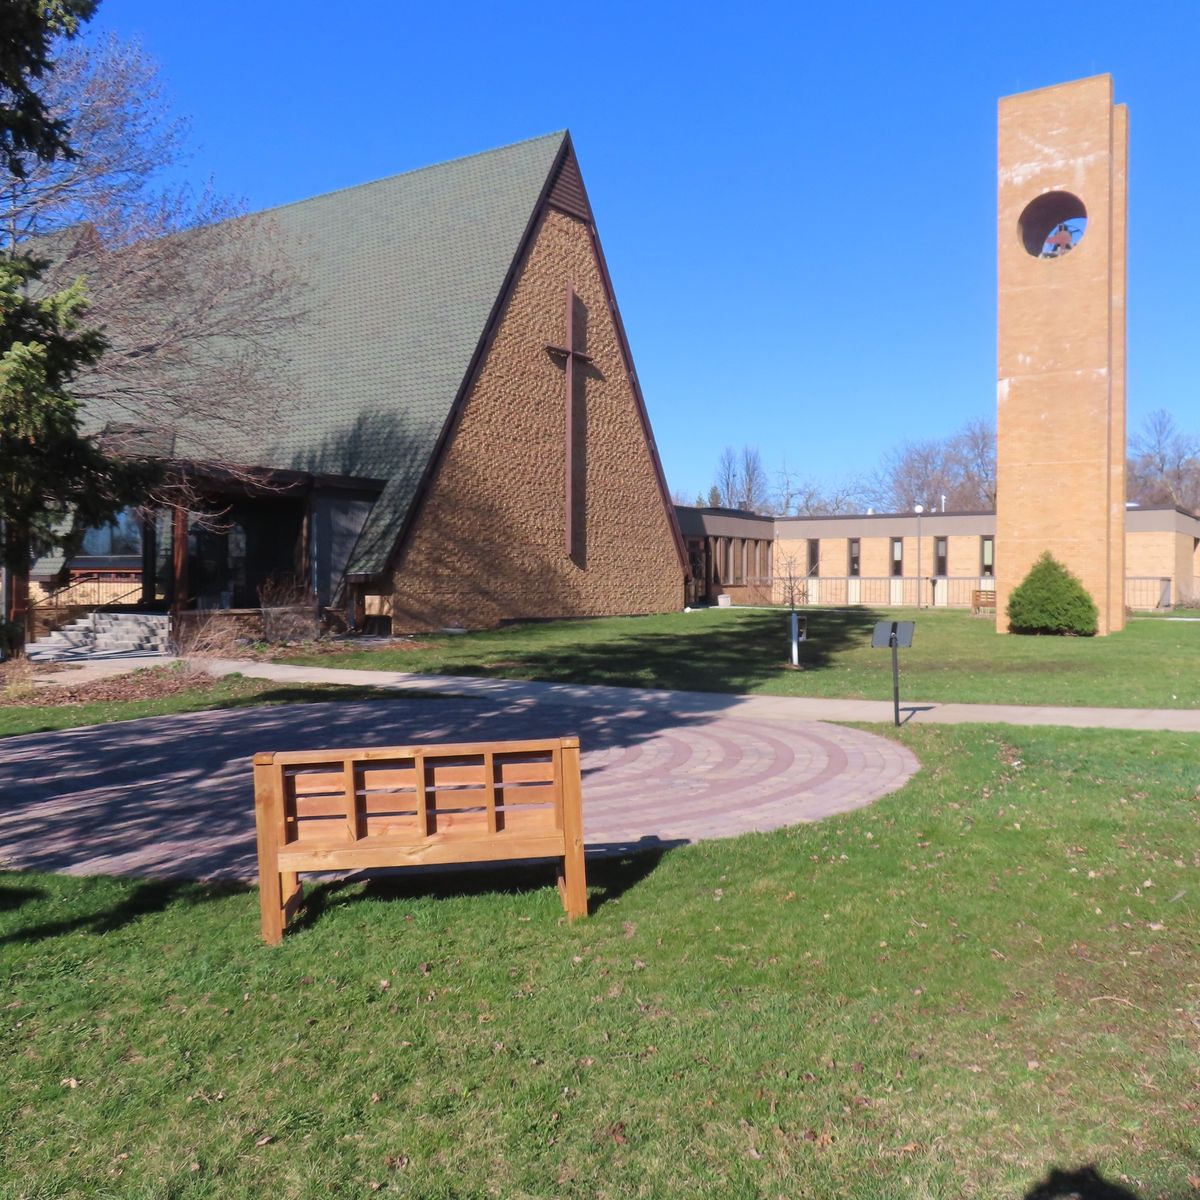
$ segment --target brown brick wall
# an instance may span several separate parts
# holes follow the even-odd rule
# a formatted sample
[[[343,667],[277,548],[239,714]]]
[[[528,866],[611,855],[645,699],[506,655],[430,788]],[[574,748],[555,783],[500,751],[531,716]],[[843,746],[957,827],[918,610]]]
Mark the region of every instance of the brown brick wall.
[[[484,362],[395,570],[392,615],[397,632],[455,625],[483,629],[506,619],[631,614],[677,610],[683,607],[683,573],[589,233],[584,222],[547,208]],[[565,340],[565,288],[572,279],[587,323],[575,336],[595,363],[579,385],[576,450],[584,485],[575,518],[579,531],[574,560],[566,553],[564,485],[565,382],[562,360],[545,349]]]

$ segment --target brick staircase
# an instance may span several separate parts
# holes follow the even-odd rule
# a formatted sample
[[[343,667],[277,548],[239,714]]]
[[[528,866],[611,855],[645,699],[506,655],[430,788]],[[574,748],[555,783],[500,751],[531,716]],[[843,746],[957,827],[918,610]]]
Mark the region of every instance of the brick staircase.
[[[77,619],[28,645],[25,652],[31,661],[49,661],[137,655],[165,654],[169,652],[169,618],[166,614],[98,611]]]

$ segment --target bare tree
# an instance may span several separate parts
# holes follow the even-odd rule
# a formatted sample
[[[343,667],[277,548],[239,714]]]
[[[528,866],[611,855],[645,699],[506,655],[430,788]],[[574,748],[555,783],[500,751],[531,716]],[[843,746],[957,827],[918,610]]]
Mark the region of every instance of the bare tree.
[[[808,584],[809,575],[799,556],[791,553],[780,553],[777,547],[775,555],[775,580],[779,584],[781,593],[781,602],[794,610],[807,604],[809,595]]]
[[[1146,418],[1137,434],[1130,440],[1128,466],[1128,497],[1141,504],[1167,504],[1191,510],[1200,509],[1200,438],[1179,430],[1173,417],[1166,410],[1156,410]]]
[[[719,506],[737,508],[741,488],[740,471],[737,453],[732,446],[725,446],[718,461],[712,490],[719,496]]]
[[[865,495],[871,504],[886,511],[907,511],[919,504],[932,511],[941,507],[961,511],[977,511],[991,509],[995,503],[995,438],[993,430],[985,422],[975,421],[948,437],[906,443],[887,455],[864,487]]]
[[[994,426],[986,420],[976,419],[967,423],[952,439],[959,469],[958,477],[965,489],[955,506],[962,508],[982,506],[986,509],[994,509],[996,502],[996,435]]]
[[[811,516],[836,515],[854,512],[862,507],[860,483],[850,480],[836,482],[831,485],[823,485],[812,479],[798,475],[785,462],[776,476],[776,486],[770,501],[770,510],[778,516]]]
[[[110,37],[93,46],[71,45],[39,88],[48,112],[69,126],[74,154],[70,159],[25,161],[23,173],[9,172],[0,189],[0,243],[7,254],[32,253],[51,261],[43,282],[51,291],[82,275],[89,289],[91,318],[104,328],[110,349],[74,389],[99,424],[154,431],[166,456],[202,460],[237,472],[247,460],[252,432],[269,426],[287,384],[271,334],[301,315],[302,293],[296,249],[283,246],[267,217],[243,215],[211,192],[161,186],[163,170],[181,162],[186,128],[168,117],[156,66],[139,46]],[[157,499],[187,500],[174,491]]]
[[[718,461],[712,492],[719,496],[719,506],[753,512],[763,512],[769,503],[767,474],[763,466],[760,453],[757,447],[744,445],[739,453],[731,446],[725,446]]]
[[[738,507],[751,512],[762,512],[768,505],[768,480],[758,447],[746,445],[742,448],[740,464],[740,493]]]

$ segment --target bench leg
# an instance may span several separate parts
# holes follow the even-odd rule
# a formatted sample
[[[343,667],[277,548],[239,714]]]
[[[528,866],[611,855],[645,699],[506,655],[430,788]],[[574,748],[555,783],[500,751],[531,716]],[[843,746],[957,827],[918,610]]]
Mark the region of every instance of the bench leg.
[[[585,870],[579,753],[578,747],[564,747],[562,753],[564,854],[558,869],[558,885],[568,919],[572,920],[588,916],[588,905]]]
[[[284,824],[282,772],[269,755],[255,757],[254,770],[256,830],[262,937],[270,945],[280,945],[288,915],[298,903],[299,882],[297,873],[281,873],[277,867],[277,857]]]
[[[259,883],[262,937],[270,945],[279,945],[282,941],[284,925],[283,877],[277,872],[268,871],[260,874]]]
[[[572,863],[572,855],[565,856],[558,865],[557,876],[558,887],[567,916],[571,920],[588,916],[587,896],[582,851],[578,855],[578,863]]]

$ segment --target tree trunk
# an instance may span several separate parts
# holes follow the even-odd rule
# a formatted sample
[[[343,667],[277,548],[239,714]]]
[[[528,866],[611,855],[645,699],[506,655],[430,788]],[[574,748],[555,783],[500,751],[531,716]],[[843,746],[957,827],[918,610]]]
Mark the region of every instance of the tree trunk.
[[[21,643],[13,647],[14,657],[23,654],[23,643],[31,638],[29,597],[30,577],[29,539],[27,531],[16,529],[9,525],[6,531],[4,553],[8,574],[8,611],[4,614],[7,620],[18,623],[22,626],[23,636]]]

